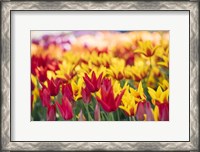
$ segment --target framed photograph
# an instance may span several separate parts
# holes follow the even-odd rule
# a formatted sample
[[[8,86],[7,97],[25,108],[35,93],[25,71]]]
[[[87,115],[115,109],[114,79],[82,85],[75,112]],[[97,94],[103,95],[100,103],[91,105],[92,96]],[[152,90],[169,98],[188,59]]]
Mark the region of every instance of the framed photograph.
[[[162,1],[150,2],[124,1],[120,2],[114,1],[93,2],[89,1],[59,1],[55,2],[39,1],[2,1],[1,6],[1,97],[1,150],[51,150],[55,151],[72,150],[146,150],[161,151],[199,150],[199,43],[199,1],[187,1],[168,2]]]

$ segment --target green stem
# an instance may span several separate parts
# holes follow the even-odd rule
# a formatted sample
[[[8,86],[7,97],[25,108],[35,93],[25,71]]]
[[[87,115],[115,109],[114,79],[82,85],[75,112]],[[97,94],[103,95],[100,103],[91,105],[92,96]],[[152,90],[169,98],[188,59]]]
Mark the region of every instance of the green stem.
[[[129,116],[129,121],[133,121],[131,119],[131,116]]]
[[[135,121],[136,121],[134,116],[132,116],[132,120]]]
[[[114,119],[113,112],[110,112],[109,115],[109,119],[110,121],[114,121]]]
[[[88,115],[88,119],[89,121],[93,120],[91,116],[89,111],[88,104],[85,104],[85,107]]]
[[[120,121],[119,110],[117,110],[117,120]]]
[[[108,121],[109,120],[108,115],[104,112],[103,111],[102,116],[104,116],[105,120]]]

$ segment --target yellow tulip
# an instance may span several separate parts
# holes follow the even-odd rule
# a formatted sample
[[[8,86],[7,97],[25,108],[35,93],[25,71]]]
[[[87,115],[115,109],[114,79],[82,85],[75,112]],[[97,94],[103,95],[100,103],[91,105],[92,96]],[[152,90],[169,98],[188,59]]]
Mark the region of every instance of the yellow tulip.
[[[74,100],[76,101],[80,98],[82,97],[81,92],[82,88],[84,83],[82,82],[84,82],[82,77],[78,77],[80,78],[75,79],[74,78],[71,82],[73,92]]]
[[[135,114],[135,113],[137,109],[137,104],[135,103],[135,99],[134,94],[133,94],[128,90],[130,89],[126,89],[126,90],[122,98],[122,102],[120,106],[118,107],[123,110],[130,116],[136,115]]]
[[[146,57],[150,57],[153,56],[156,50],[159,46],[157,45],[158,46],[153,46],[153,45],[151,41],[143,41],[145,42],[140,41],[138,42],[139,44],[139,48],[135,50],[134,49],[134,53],[140,53],[146,56]]]
[[[158,101],[161,103],[168,102],[169,90],[170,89],[164,90],[166,91],[162,91],[161,87],[159,86],[156,91],[153,89],[149,87],[148,88],[148,92],[152,99],[152,102],[155,106],[155,102]]]
[[[141,80],[138,86],[138,89],[136,90],[132,88],[130,88],[130,92],[134,95],[135,99],[135,101],[140,102],[142,102],[146,100],[146,95],[145,97],[144,90],[142,84]]]

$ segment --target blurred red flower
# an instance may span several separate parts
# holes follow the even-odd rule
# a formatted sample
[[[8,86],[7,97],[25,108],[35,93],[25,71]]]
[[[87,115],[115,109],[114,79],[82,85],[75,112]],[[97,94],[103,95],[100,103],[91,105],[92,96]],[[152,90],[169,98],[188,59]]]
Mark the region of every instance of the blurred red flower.
[[[66,83],[68,84],[62,84],[62,95],[66,97],[71,101],[73,100],[73,94],[72,87],[70,83]]]
[[[68,98],[63,96],[62,100],[62,104],[61,104],[58,102],[56,102],[56,104],[63,118],[63,119],[68,120],[72,119],[73,117],[73,111],[72,106]]]
[[[48,107],[50,103],[50,93],[49,89],[44,86],[43,86],[42,90],[39,90],[40,97],[42,102],[42,106],[44,107]]]
[[[50,95],[52,96],[56,96],[59,92],[61,80],[59,79],[55,79],[54,81],[53,77],[51,80],[47,79],[47,81],[48,87],[50,91]]]
[[[56,119],[56,106],[54,105],[49,105],[47,108],[47,113],[46,118],[47,116],[47,121],[55,121]]]

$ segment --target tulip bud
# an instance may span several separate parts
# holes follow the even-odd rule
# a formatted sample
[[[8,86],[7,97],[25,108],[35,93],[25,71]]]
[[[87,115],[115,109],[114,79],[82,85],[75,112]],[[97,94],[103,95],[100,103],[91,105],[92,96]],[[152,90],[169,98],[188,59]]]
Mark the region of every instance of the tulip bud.
[[[100,121],[100,108],[97,102],[96,104],[94,114],[94,120],[96,121]]]
[[[84,115],[83,114],[82,110],[81,110],[78,116],[78,121],[85,121],[86,119]]]
[[[47,121],[55,121],[56,119],[56,106],[54,105],[49,105],[47,109]]]
[[[141,121],[145,120],[145,115],[144,117],[145,112],[144,103],[143,102],[139,102],[137,108],[136,116],[137,120]]]
[[[152,111],[151,105],[150,102],[146,102],[146,109],[147,121],[154,121],[154,117]]]
[[[81,92],[84,103],[88,103],[87,104],[91,101],[91,92],[86,88],[82,88],[82,92]]]

